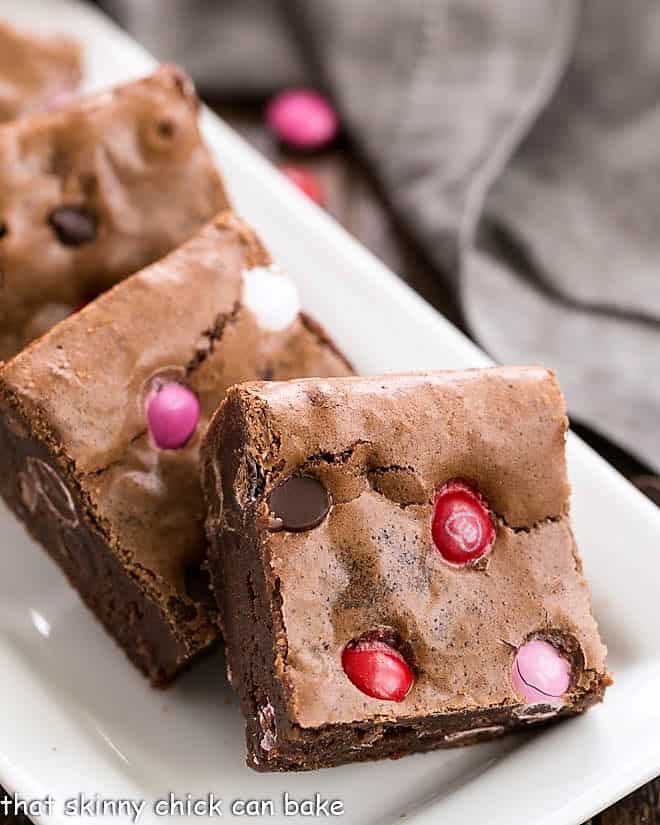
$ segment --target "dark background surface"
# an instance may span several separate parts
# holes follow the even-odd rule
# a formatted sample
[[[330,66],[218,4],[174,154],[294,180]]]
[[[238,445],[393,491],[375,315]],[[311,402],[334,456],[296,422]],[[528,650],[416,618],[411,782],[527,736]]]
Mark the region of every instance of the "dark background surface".
[[[215,105],[215,109],[252,144],[278,164],[296,164],[312,170],[320,177],[325,191],[327,210],[359,240],[397,273],[405,273],[409,284],[453,322],[460,324],[457,309],[428,264],[393,220],[381,194],[367,171],[346,142],[340,142],[332,148],[314,156],[302,158],[282,150],[263,126],[261,105]],[[588,825],[660,825],[660,778],[640,789],[606,811],[594,817]],[[645,467],[603,439],[582,428],[575,427],[579,434],[635,484],[660,505],[660,479],[651,475]],[[4,817],[0,812],[0,825],[28,825],[24,817]]]

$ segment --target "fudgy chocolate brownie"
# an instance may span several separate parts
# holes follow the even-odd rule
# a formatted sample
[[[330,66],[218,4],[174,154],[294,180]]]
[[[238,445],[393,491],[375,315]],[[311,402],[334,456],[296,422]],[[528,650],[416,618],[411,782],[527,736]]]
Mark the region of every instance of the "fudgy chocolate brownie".
[[[198,474],[198,451],[205,424],[230,386],[246,378],[349,374],[350,368],[317,325],[300,312],[294,283],[277,269],[254,234],[230,213],[224,213],[164,259],[128,279],[58,325],[0,369],[0,494],[60,565],[84,599],[133,660],[156,683],[166,682],[216,640],[217,629],[205,571],[204,508]]]
[[[63,318],[123,278],[158,259],[185,240],[227,205],[222,183],[197,127],[198,102],[188,77],[176,68],[164,67],[148,78],[85,98],[48,114],[27,116],[0,127],[0,360],[8,358]]]
[[[541,368],[498,368],[462,372],[245,384],[232,388],[210,425],[202,450],[203,483],[208,503],[209,563],[219,602],[230,680],[240,694],[247,721],[248,764],[260,770],[303,770],[475,742],[527,726],[578,713],[601,699],[610,678],[570,525],[564,445],[567,422],[563,400],[553,374]]]
[[[0,19],[0,121],[7,121],[29,112],[42,111],[64,102],[77,90],[81,77],[82,54],[79,43],[71,38],[57,35],[44,36],[23,32]]]

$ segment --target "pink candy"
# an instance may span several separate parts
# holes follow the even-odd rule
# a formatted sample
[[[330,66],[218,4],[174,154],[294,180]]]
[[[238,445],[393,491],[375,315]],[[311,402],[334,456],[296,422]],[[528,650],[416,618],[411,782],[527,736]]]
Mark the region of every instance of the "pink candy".
[[[179,383],[173,382],[166,385],[151,396],[147,403],[146,413],[150,434],[156,446],[162,449],[177,449],[184,446],[193,434],[198,424],[200,413],[200,404],[195,394],[189,388]]]
[[[314,202],[319,205],[323,205],[324,199],[324,195],[322,185],[320,179],[311,171],[302,167],[289,165],[281,167],[281,172],[295,185]]]
[[[519,647],[512,668],[512,680],[515,691],[530,703],[551,703],[560,700],[570,687],[570,664],[553,645],[540,639],[534,639]]]
[[[330,142],[336,135],[338,128],[338,119],[334,110],[324,97],[314,91],[302,89],[293,89],[279,94],[270,103],[266,112],[266,122],[279,139],[297,149],[306,150],[318,149]]]

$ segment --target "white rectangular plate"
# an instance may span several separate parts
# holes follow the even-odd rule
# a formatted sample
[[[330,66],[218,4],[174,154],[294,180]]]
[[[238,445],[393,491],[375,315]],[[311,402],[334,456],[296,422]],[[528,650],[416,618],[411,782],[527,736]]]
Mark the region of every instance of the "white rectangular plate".
[[[491,825],[572,825],[583,821],[660,772],[660,650],[656,640],[660,626],[660,512],[574,436],[568,443],[575,527],[616,683],[603,706],[544,732],[465,749],[296,775],[259,775],[244,767],[243,723],[218,657],[202,664],[166,693],[153,691],[100,628],[54,566],[7,511],[0,506],[0,784],[34,799],[49,793],[55,798],[55,813],[42,822],[70,823],[63,813],[64,800],[80,793],[118,799],[145,799],[149,804],[169,792],[203,799],[210,791],[225,799],[225,821],[234,819],[227,810],[230,800],[273,799],[278,813],[258,820],[271,823],[311,821],[281,816],[280,801],[285,791],[298,800],[320,795],[344,801],[343,822],[352,825],[391,825],[402,821],[423,825],[442,821],[448,825],[486,821]],[[203,127],[239,211],[260,231],[276,257],[298,281],[306,308],[325,324],[361,372],[482,366],[489,359],[286,181],[224,124],[207,111]],[[59,30],[80,36],[87,48],[87,88],[107,86],[149,72],[154,60],[99,13],[71,0],[0,0],[0,15],[40,30]],[[129,817],[98,817],[90,822],[125,822]],[[147,809],[140,822],[159,821]]]

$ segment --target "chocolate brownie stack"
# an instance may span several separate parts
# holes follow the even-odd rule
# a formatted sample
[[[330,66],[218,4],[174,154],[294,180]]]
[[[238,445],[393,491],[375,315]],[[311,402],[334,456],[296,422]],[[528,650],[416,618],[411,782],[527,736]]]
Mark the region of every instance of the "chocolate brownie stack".
[[[221,178],[197,128],[198,99],[186,74],[164,66],[150,77],[43,112],[76,86],[81,69],[78,48],[66,40],[30,38],[0,25],[0,119],[20,117],[0,127],[0,360],[0,493],[132,660],[156,686],[168,683],[224,637],[229,680],[238,692],[247,721],[248,765],[259,770],[304,770],[476,742],[580,713],[602,699],[610,678],[569,520],[564,444],[567,424],[563,399],[553,374],[538,367],[358,378],[321,327],[302,311],[294,282],[277,267],[253,230],[229,210]]]

